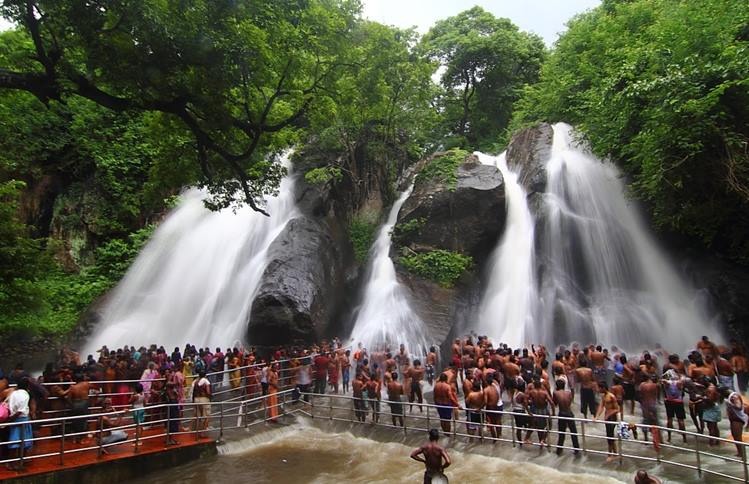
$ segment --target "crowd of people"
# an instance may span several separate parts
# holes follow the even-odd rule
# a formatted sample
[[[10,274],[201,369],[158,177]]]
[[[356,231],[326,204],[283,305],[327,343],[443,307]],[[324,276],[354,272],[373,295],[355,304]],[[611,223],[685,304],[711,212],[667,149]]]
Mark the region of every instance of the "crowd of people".
[[[0,427],[0,443],[0,459],[19,457],[22,440],[26,456],[32,449],[32,438],[40,432],[36,420],[58,417],[72,417],[66,432],[72,442],[87,444],[91,415],[104,413],[104,444],[127,440],[127,433],[118,429],[129,416],[128,422],[138,424],[135,431],[139,436],[144,425],[151,421],[166,421],[172,435],[179,431],[185,403],[192,402],[195,410],[194,426],[200,436],[207,429],[211,412],[211,401],[215,391],[219,389],[234,398],[266,397],[269,416],[273,422],[279,414],[275,395],[283,385],[291,385],[293,377],[279,375],[305,363],[308,369],[312,351],[320,351],[317,346],[278,348],[261,357],[254,347],[221,349],[199,348],[189,344],[182,349],[177,347],[170,353],[162,346],[139,347],[127,346],[111,350],[105,347],[83,360],[77,352],[67,349],[61,351],[56,362],[48,363],[38,378],[29,374],[20,362],[9,374],[0,369],[0,423],[13,422],[23,424]],[[53,434],[62,432],[60,424],[49,426]],[[119,410],[124,412],[118,416],[107,415]],[[8,467],[18,468],[21,463],[13,462]]]
[[[423,402],[423,381],[434,382],[431,402],[436,406],[443,432],[450,432],[461,411],[465,411],[465,425],[469,436],[485,430],[493,437],[501,436],[503,415],[509,414],[514,420],[517,441],[528,444],[535,432],[541,445],[549,445],[550,416],[558,415],[557,453],[561,454],[569,433],[575,454],[580,450],[575,415],[604,421],[610,461],[617,457],[617,438],[638,438],[638,429],[659,451],[661,441],[659,407],[663,406],[666,416],[667,439],[670,443],[675,423],[682,432],[687,429],[687,410],[696,432],[710,434],[709,445],[719,445],[718,423],[723,419],[723,406],[739,457],[743,451],[743,430],[748,424],[746,395],[749,370],[745,349],[735,341],[730,347],[717,345],[704,336],[684,359],[660,346],[632,357],[615,347],[607,348],[598,345],[558,347],[553,354],[544,347],[511,348],[506,345],[494,346],[486,336],[455,339],[446,368],[436,372],[439,356],[434,347],[426,354],[426,364],[410,356],[403,345],[394,353],[387,348],[369,353],[360,346],[354,354],[355,376],[351,386],[356,418],[364,423],[371,411],[373,423],[380,420],[383,393],[387,400],[393,425],[403,425],[406,407]],[[340,350],[337,354],[321,355],[314,359],[316,393],[322,393],[327,384],[332,392],[338,392],[338,371],[343,368],[345,392],[351,367],[350,350]],[[641,415],[641,423],[628,422],[635,414],[636,403]],[[685,442],[688,435],[679,432]]]
[[[670,442],[672,429],[686,430],[687,410],[695,431],[709,433],[711,445],[717,445],[718,423],[723,417],[723,401],[733,438],[741,442],[744,427],[749,424],[743,399],[749,380],[749,365],[744,348],[734,341],[729,347],[718,346],[704,336],[684,360],[657,344],[655,349],[630,357],[615,347],[572,344],[549,351],[543,346],[511,348],[504,344],[494,345],[488,338],[474,336],[456,339],[443,359],[437,347],[425,348],[424,355],[411,355],[403,343],[393,352],[387,346],[370,350],[361,345],[346,347],[337,338],[317,345],[279,348],[261,356],[255,348],[197,348],[191,344],[169,352],[162,346],[104,348],[82,360],[76,352],[67,349],[35,379],[20,364],[8,374],[0,372],[0,420],[23,423],[0,429],[3,457],[18,455],[23,440],[26,453],[30,451],[35,419],[63,416],[75,416],[70,434],[77,443],[87,438],[87,414],[125,410],[120,416],[108,415],[103,421],[107,429],[119,428],[127,414],[136,424],[165,420],[171,433],[178,433],[184,402],[194,402],[196,432],[205,432],[209,421],[211,400],[218,389],[240,398],[262,397],[269,421],[278,420],[278,390],[294,387],[294,400],[309,399],[310,394],[351,393],[356,420],[378,422],[385,412],[381,404],[386,400],[392,425],[403,426],[406,412],[424,412],[425,391],[430,389],[443,432],[450,432],[463,411],[468,435],[486,431],[493,437],[501,437],[503,416],[513,418],[517,441],[529,444],[535,432],[541,445],[550,445],[551,416],[558,415],[557,453],[562,453],[568,433],[575,453],[580,450],[575,415],[604,420],[610,457],[617,456],[616,437],[637,438],[638,429],[658,447],[661,443],[659,405],[665,407],[667,438]],[[109,429],[104,435],[107,444],[128,439],[125,431]],[[639,424],[625,423],[638,402],[642,420]],[[149,407],[166,403],[173,404],[148,413]],[[737,445],[740,456],[744,446]]]

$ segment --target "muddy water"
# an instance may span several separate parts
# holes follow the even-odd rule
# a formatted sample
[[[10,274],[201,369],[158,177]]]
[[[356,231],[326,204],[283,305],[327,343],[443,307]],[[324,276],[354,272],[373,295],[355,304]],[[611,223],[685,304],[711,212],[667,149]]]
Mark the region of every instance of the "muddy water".
[[[220,448],[219,455],[202,459],[175,469],[161,471],[134,482],[154,484],[184,482],[333,483],[399,483],[422,482],[424,467],[409,458],[410,452],[424,437],[404,438],[405,442],[385,442],[356,436],[348,432],[328,432],[303,423],[298,423],[290,426],[272,430],[259,436],[233,440]],[[506,482],[510,483],[545,482],[558,484],[586,482],[615,483],[628,478],[630,474],[602,471],[596,463],[587,469],[581,468],[581,473],[563,472],[550,467],[524,462],[518,462],[457,450],[446,443],[454,464],[445,472],[451,482]]]

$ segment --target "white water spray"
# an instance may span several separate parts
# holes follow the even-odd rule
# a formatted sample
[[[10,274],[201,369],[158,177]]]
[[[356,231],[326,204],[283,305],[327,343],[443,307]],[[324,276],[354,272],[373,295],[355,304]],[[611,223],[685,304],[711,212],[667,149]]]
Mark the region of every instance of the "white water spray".
[[[527,204],[525,191],[518,181],[518,174],[511,171],[507,166],[505,153],[495,157],[476,152],[482,164],[497,166],[503,176],[504,181],[507,216],[505,230],[501,240],[490,259],[491,277],[480,308],[478,334],[490,336],[494,341],[512,343],[527,341],[526,335],[533,333],[533,309],[537,296],[535,291],[533,246],[534,242],[534,221]]]
[[[534,237],[529,235],[525,216],[515,219],[514,212],[529,214],[525,197],[516,195],[516,179],[512,173],[505,174],[508,209],[507,229],[493,260],[492,271],[480,318],[481,329],[513,346],[532,343],[558,344],[573,341],[598,342],[632,350],[648,348],[658,341],[679,352],[692,347],[701,334],[718,334],[715,323],[708,315],[697,292],[682,282],[648,232],[636,209],[625,197],[619,171],[612,163],[595,159],[585,147],[572,142],[572,127],[559,122],[555,127],[551,158],[546,162],[547,186],[542,213],[543,221]],[[538,271],[537,281],[532,276],[536,266]]]
[[[411,354],[424,354],[427,343],[425,324],[413,310],[409,303],[406,289],[398,281],[394,265],[390,255],[393,228],[397,220],[399,211],[413,190],[412,186],[402,193],[391,209],[385,223],[380,229],[370,254],[369,277],[364,290],[363,301],[358,313],[351,336],[355,343],[362,342],[370,351],[389,345],[394,352],[400,343],[404,344]]]
[[[288,175],[282,180],[278,195],[266,197],[269,218],[244,206],[235,212],[230,209],[213,212],[203,206],[204,193],[197,189],[189,189],[182,195],[180,205],[167,216],[114,291],[102,314],[102,319],[86,346],[89,354],[104,345],[113,348],[128,345],[164,344],[168,348],[183,345],[188,342],[199,346],[224,347],[244,340],[251,306],[267,262],[267,249],[290,220],[297,215],[294,199],[294,178]],[[289,169],[288,158],[282,160]]]

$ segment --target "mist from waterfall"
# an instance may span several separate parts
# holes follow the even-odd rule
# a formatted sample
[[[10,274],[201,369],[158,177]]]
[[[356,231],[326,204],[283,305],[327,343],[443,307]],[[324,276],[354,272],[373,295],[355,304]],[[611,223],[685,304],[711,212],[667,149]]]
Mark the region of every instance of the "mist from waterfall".
[[[179,204],[156,230],[123,279],[113,291],[102,312],[102,318],[85,348],[90,353],[104,345],[114,348],[127,344],[137,346],[155,343],[164,345],[169,349],[189,342],[198,346],[224,347],[244,341],[252,302],[267,264],[268,248],[290,220],[298,215],[294,200],[294,177],[288,174],[281,182],[278,195],[266,197],[268,217],[244,206],[236,210],[209,211],[203,204],[206,193],[193,187],[183,193]],[[288,158],[284,156],[281,161],[290,169]]]
[[[413,184],[402,193],[392,207],[386,221],[379,231],[370,253],[370,262],[368,270],[368,278],[363,293],[362,304],[358,309],[351,337],[355,345],[360,342],[371,351],[388,346],[395,352],[399,344],[404,344],[409,352],[416,355],[425,354],[425,350],[428,346],[425,325],[409,304],[407,291],[398,281],[394,265],[390,255],[392,240],[392,231],[396,223],[400,209],[410,195],[413,189]]]
[[[479,334],[490,336],[494,341],[509,342],[517,342],[526,341],[526,335],[534,332],[533,306],[537,298],[534,277],[534,221],[527,204],[525,191],[518,181],[518,174],[508,169],[505,152],[496,157],[476,152],[481,164],[496,166],[500,170],[504,181],[507,216],[505,230],[500,242],[490,258],[490,279],[481,304],[477,329]]]
[[[659,342],[671,350],[681,352],[692,347],[702,334],[718,335],[717,324],[708,314],[700,294],[681,280],[648,231],[632,201],[626,198],[620,172],[611,162],[596,159],[583,145],[575,143],[570,125],[559,123],[554,126],[554,136],[550,159],[546,161],[547,185],[534,238],[527,228],[521,230],[513,210],[529,214],[526,198],[518,196],[515,175],[498,162],[505,177],[508,215],[506,231],[493,258],[490,276],[479,319],[481,328],[485,333],[511,345],[535,343],[558,344],[574,341],[600,343],[637,351]],[[528,265],[534,269],[528,274]]]

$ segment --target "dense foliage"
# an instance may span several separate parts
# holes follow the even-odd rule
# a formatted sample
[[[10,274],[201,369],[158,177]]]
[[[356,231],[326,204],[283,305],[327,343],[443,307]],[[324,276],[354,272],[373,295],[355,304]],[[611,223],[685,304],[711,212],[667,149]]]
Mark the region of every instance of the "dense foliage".
[[[349,226],[349,235],[354,251],[355,258],[360,264],[367,260],[368,254],[376,235],[377,225],[375,221],[369,220],[366,217],[358,216],[353,218]]]
[[[409,271],[415,274],[434,281],[447,288],[452,287],[458,279],[462,276],[464,272],[472,267],[473,261],[471,257],[457,252],[439,249],[421,253],[401,256],[398,262]]]
[[[433,181],[443,183],[452,190],[456,189],[457,181],[457,168],[465,161],[469,154],[467,151],[454,148],[442,154],[434,156],[419,173],[417,179]]]
[[[495,150],[502,145],[501,136],[507,127],[511,117],[513,104],[517,101],[523,87],[538,80],[539,71],[545,55],[545,48],[539,36],[520,31],[510,20],[495,17],[478,6],[452,17],[437,22],[422,40],[421,47],[427,56],[442,66],[441,83],[445,91],[439,102],[442,111],[441,122],[449,136],[446,141],[447,146],[458,146],[472,149]]]
[[[578,127],[598,154],[611,156],[631,175],[633,192],[648,203],[656,225],[699,239],[705,246],[749,262],[749,56],[749,3],[737,0],[708,0],[697,2],[678,0],[646,0],[620,1],[608,0],[600,7],[573,20],[543,68],[540,83],[526,90],[516,113],[515,126],[536,120],[565,121]]]

